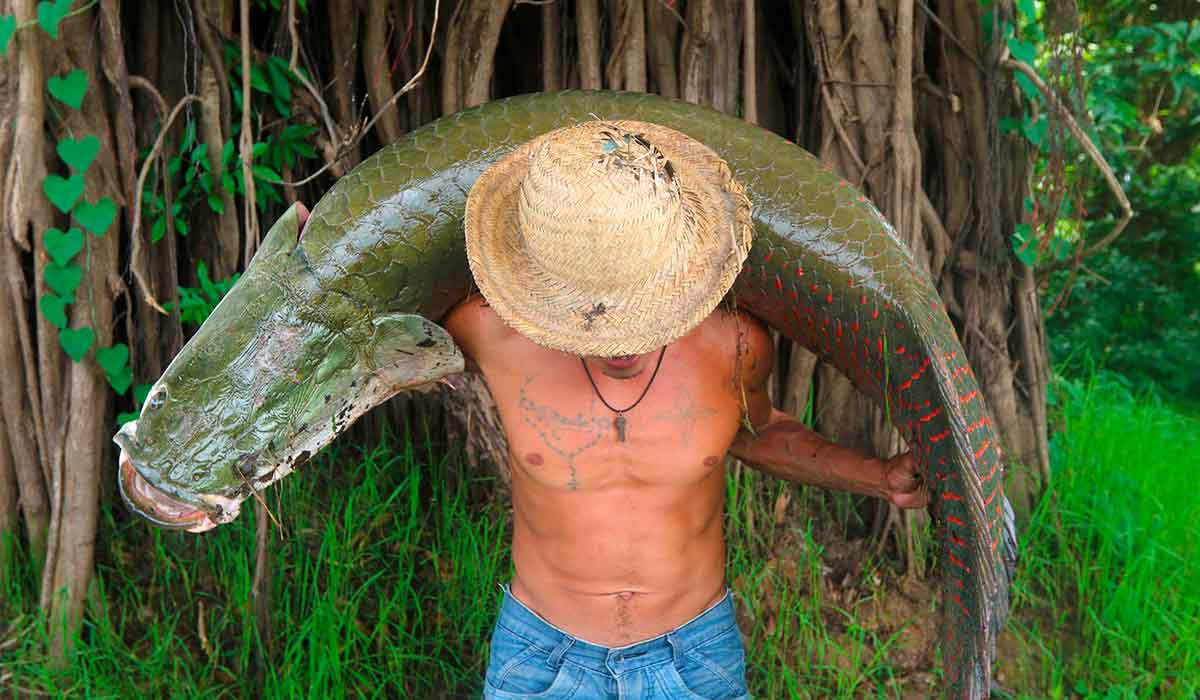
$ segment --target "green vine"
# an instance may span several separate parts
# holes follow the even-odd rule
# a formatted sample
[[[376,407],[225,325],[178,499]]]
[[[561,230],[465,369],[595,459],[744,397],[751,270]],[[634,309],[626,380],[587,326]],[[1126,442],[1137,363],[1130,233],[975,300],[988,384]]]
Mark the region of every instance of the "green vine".
[[[83,361],[95,343],[96,335],[91,326],[70,327],[66,307],[77,302],[77,296],[85,271],[76,261],[80,254],[91,255],[86,232],[98,238],[106,235],[116,218],[117,205],[110,197],[104,197],[94,202],[83,199],[86,174],[98,155],[102,144],[97,136],[88,134],[78,137],[65,137],[57,141],[55,151],[67,167],[68,175],[48,174],[42,182],[43,192],[52,205],[76,224],[65,231],[52,227],[42,232],[41,238],[47,259],[43,267],[43,277],[50,292],[39,297],[38,308],[49,323],[59,329],[58,340],[64,352],[75,362]],[[72,0],[53,0],[38,3],[36,22],[18,25],[13,15],[0,16],[0,54],[6,54],[11,40],[17,30],[38,26],[53,39],[59,39],[59,24],[67,17],[84,12],[96,3],[92,2],[71,10]],[[95,356],[111,387],[119,394],[126,394],[132,382],[128,348],[124,343],[96,349]],[[86,72],[77,68],[64,75],[50,77],[45,86],[49,95],[70,109],[80,111],[90,83]]]

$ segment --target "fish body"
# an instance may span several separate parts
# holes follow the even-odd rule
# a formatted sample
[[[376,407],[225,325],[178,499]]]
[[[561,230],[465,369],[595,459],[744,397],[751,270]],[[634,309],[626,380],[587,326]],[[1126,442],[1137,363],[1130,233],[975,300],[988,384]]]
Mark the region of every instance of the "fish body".
[[[120,486],[132,508],[160,524],[200,531],[235,518],[241,500],[292,471],[365,411],[400,391],[428,384],[462,369],[462,356],[437,322],[473,289],[461,227],[467,195],[478,175],[522,143],[547,131],[594,118],[639,120],[669,126],[705,144],[725,159],[751,199],[755,228],[754,244],[731,293],[737,304],[840,369],[860,390],[877,401],[906,439],[925,475],[939,524],[943,586],[943,652],[948,698],[987,698],[996,636],[1005,619],[1016,548],[1012,511],[1003,493],[1001,446],[970,366],[929,277],[872,204],[803,149],[767,131],[708,108],[645,94],[569,91],[507,98],[439,119],[378,151],[333,185],[309,214],[292,207],[271,230],[247,271],[153,387],[138,422],[129,424],[114,438],[122,447]]]

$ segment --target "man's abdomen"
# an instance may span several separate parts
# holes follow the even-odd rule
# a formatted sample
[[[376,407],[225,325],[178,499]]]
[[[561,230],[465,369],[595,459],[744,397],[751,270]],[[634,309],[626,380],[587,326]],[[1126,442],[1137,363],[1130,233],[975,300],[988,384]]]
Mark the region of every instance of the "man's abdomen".
[[[621,646],[660,635],[688,621],[724,594],[724,546],[722,524],[724,481],[720,466],[702,482],[685,487],[637,485],[571,493],[537,486],[514,471],[514,528],[513,553],[515,572],[512,588],[516,597],[552,624],[581,639],[603,646]]]

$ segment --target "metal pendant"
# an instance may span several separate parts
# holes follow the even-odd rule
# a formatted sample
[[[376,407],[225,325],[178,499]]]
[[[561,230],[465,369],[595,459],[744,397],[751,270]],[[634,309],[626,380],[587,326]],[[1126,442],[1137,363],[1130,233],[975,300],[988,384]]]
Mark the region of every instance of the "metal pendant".
[[[617,440],[620,442],[626,442],[626,419],[623,414],[619,414],[614,418],[614,423],[617,433]]]

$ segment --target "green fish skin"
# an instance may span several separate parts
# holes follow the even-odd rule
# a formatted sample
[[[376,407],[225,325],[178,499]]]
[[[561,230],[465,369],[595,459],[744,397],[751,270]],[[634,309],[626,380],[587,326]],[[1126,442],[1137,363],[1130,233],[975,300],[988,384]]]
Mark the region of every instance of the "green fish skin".
[[[997,634],[1005,621],[1017,549],[1012,512],[1004,493],[1000,440],[958,338],[927,275],[872,204],[800,147],[754,125],[700,106],[644,94],[570,91],[507,98],[444,117],[383,148],[333,185],[309,215],[294,205],[272,228],[243,276],[153,387],[140,417],[113,438],[122,448],[119,483],[131,508],[161,525],[200,531],[235,518],[241,501],[294,470],[362,414],[399,391],[422,387],[463,369],[463,357],[437,322],[473,288],[464,248],[462,221],[467,194],[479,174],[518,145],[549,130],[594,118],[642,120],[672,127],[708,145],[726,160],[751,197],[756,230],[754,245],[732,292],[737,304],[837,367],[863,392],[877,401],[908,442],[929,484],[941,542],[942,636],[946,697],[976,700],[988,697]]]

